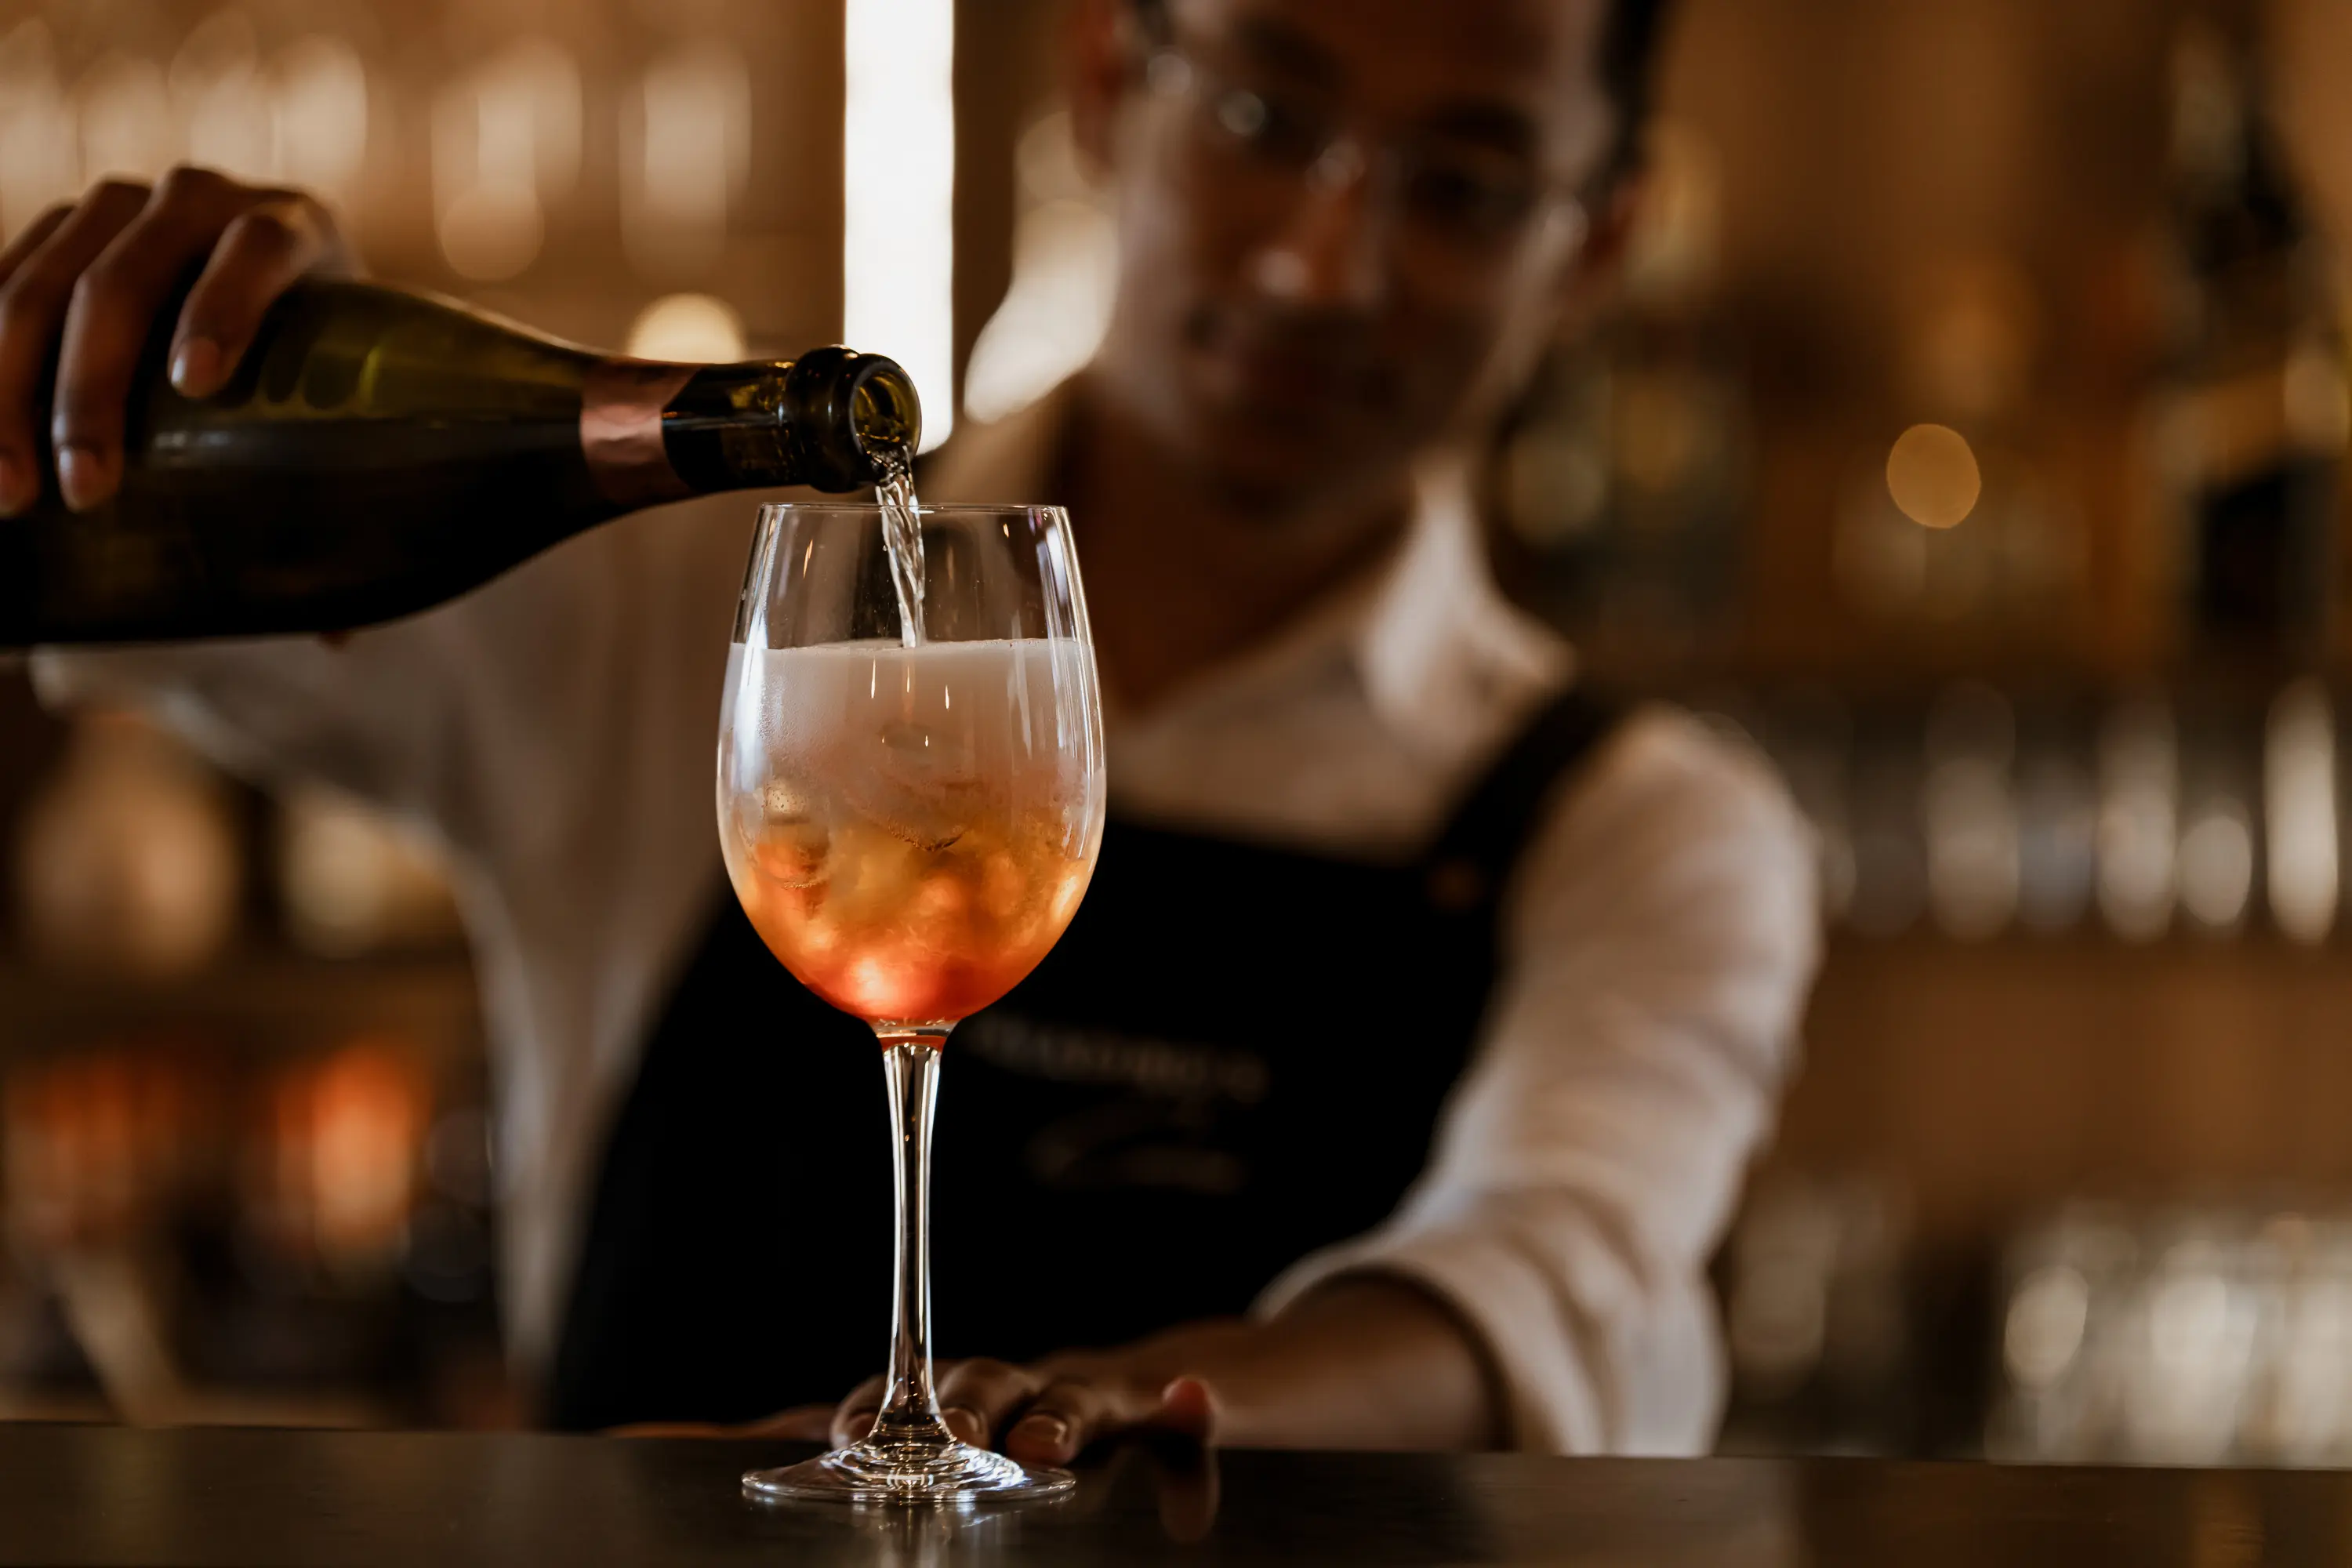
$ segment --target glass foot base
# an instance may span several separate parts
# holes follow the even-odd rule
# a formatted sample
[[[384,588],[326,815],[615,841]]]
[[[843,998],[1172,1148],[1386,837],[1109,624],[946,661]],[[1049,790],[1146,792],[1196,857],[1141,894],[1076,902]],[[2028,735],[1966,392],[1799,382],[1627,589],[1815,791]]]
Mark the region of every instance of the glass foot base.
[[[1075,1477],[1066,1470],[1025,1466],[1004,1456],[959,1442],[944,1446],[884,1445],[868,1440],[795,1465],[744,1473],[741,1482],[745,1495],[761,1501],[814,1501],[966,1506],[1048,1498],[1066,1492],[1075,1486]]]

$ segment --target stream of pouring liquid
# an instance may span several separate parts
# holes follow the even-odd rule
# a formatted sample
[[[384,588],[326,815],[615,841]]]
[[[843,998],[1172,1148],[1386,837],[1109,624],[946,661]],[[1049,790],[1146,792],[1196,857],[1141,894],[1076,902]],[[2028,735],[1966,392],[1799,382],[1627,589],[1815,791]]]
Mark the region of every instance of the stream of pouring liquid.
[[[918,501],[913,486],[911,465],[903,459],[893,463],[876,490],[882,513],[885,539],[901,618],[902,645],[911,648],[926,642],[922,614],[925,588],[925,566]]]

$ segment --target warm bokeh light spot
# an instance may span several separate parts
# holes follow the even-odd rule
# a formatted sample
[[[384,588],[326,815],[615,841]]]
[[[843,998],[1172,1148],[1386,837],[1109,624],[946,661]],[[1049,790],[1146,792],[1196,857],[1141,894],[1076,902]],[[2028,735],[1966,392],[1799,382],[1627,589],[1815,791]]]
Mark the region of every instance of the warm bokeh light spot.
[[[740,316],[727,301],[707,293],[680,293],[664,296],[649,303],[633,321],[626,342],[628,353],[642,358],[695,363],[731,363],[746,357],[745,331]]]
[[[1948,426],[1924,424],[1909,427],[1894,444],[1887,461],[1886,476],[1889,491],[1896,506],[1907,517],[1925,527],[1940,530],[1957,526],[1971,513],[1981,493],[1981,480],[1977,460],[1965,438]]]

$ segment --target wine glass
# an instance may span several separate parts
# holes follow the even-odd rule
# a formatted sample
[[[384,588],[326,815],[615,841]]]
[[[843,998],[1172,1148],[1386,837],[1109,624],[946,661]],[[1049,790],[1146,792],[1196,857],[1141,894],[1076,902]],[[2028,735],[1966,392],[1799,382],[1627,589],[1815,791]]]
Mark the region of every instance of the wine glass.
[[[1034,1468],[954,1439],[942,1421],[931,1384],[928,1241],[929,1155],[940,1053],[954,1026],[1023,980],[1065,931],[1090,880],[1104,818],[1103,743],[1096,666],[1066,515],[1053,507],[958,506],[919,509],[920,599],[900,596],[880,506],[830,503],[763,507],[735,625],[720,724],[716,807],[732,888],[769,949],[820,998],[869,1023],[883,1048],[896,1156],[894,1311],[887,1392],[872,1431],[862,1441],[802,1464],[746,1474],[742,1485],[755,1498],[957,1503],[1047,1496],[1074,1484],[1067,1471]],[[919,604],[921,637],[912,637],[901,605]]]

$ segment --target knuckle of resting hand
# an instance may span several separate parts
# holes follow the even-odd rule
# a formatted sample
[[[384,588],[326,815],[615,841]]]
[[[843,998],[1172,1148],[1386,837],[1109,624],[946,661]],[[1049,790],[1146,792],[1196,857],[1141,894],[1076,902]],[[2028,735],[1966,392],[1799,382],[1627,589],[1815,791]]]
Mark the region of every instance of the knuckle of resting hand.
[[[174,166],[165,173],[155,187],[155,198],[159,203],[173,205],[194,203],[211,203],[237,188],[235,182],[217,171],[198,165],[183,163]]]
[[[272,205],[254,207],[240,215],[229,226],[223,242],[246,252],[274,257],[292,251],[304,243],[306,236],[296,216],[284,207]]]
[[[1016,1382],[1020,1375],[1017,1369],[1005,1363],[985,1358],[971,1358],[956,1363],[947,1375],[957,1388],[964,1390],[997,1388]]]
[[[145,205],[153,194],[152,188],[143,182],[119,177],[109,177],[97,182],[86,194],[82,204],[86,208],[107,210],[134,209]]]
[[[1076,1410],[1091,1408],[1105,1402],[1111,1393],[1105,1380],[1092,1376],[1066,1374],[1053,1379],[1040,1395],[1036,1403],[1038,1406],[1065,1414]]]

